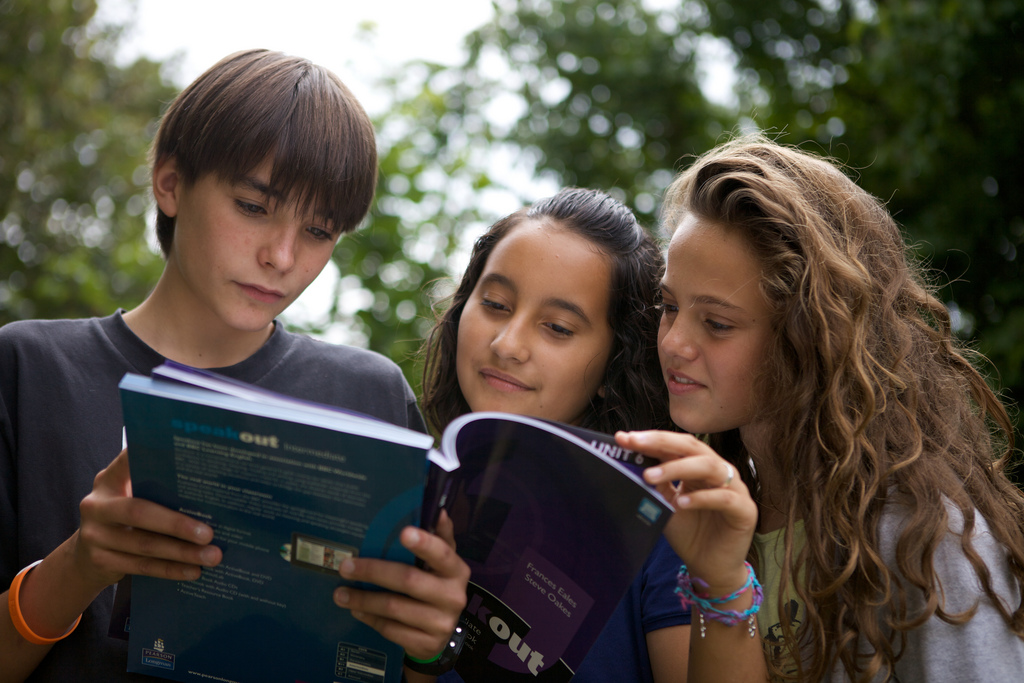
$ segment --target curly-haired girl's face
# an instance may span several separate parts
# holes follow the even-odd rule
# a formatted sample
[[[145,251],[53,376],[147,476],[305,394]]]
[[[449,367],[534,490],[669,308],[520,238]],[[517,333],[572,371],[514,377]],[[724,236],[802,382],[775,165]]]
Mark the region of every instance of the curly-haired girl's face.
[[[663,315],[659,331],[659,355],[669,393],[671,418],[681,428],[694,433],[715,433],[746,426],[751,423],[757,407],[753,389],[755,376],[763,360],[770,333],[769,307],[760,289],[761,268],[751,249],[740,236],[715,224],[704,223],[687,214],[673,235],[668,251],[666,273],[663,283]]]
[[[599,392],[613,341],[613,332],[608,323],[611,273],[609,258],[584,237],[530,219],[515,227],[495,245],[460,317],[456,364],[459,385],[471,411],[494,410],[572,423],[581,419],[592,398]]]

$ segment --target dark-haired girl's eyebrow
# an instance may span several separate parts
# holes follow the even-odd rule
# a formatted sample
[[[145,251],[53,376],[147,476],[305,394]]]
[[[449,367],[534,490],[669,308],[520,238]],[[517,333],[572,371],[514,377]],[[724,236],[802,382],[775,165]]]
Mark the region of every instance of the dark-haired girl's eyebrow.
[[[591,326],[591,321],[580,306],[570,301],[555,297],[557,298],[551,298],[545,301],[546,304],[552,306],[562,309],[579,317],[587,326]]]
[[[496,284],[508,288],[512,293],[517,294],[518,292],[518,288],[514,282],[509,278],[499,273],[489,273],[480,279],[480,284]]]
[[[588,326],[592,325],[592,322],[581,307],[573,302],[559,297],[552,297],[545,300],[543,303],[548,306],[552,306],[561,309],[578,317]],[[480,279],[482,284],[489,284],[491,283],[506,287],[514,294],[518,294],[518,289],[514,282],[508,277],[498,273],[490,273]]]

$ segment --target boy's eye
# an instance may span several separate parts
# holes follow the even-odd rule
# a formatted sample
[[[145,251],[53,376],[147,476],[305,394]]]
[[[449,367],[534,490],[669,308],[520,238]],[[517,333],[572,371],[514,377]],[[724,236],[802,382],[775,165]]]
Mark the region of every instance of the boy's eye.
[[[242,212],[248,215],[259,215],[265,213],[265,211],[262,206],[242,200],[236,200],[236,204]]]
[[[335,234],[323,228],[315,226],[310,226],[307,231],[318,240],[333,240]]]

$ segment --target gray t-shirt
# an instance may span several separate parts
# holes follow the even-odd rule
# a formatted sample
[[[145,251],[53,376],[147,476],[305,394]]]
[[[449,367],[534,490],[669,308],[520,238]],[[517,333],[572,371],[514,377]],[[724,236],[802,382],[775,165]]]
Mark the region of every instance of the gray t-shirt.
[[[146,375],[164,359],[132,333],[118,313],[104,318],[16,322],[0,328],[0,585],[7,587],[21,568],[47,555],[79,527],[79,502],[90,492],[95,474],[109,464],[122,448],[122,422],[118,383],[127,371]],[[412,391],[398,367],[382,355],[355,348],[329,344],[287,332],[279,324],[265,345],[251,357],[232,367],[216,369],[222,374],[303,399],[339,406],[420,431],[426,431]],[[114,591],[109,587],[91,604],[74,634],[56,644],[28,681],[153,681],[151,677],[126,673],[126,642],[106,636]]]
[[[956,615],[977,605],[976,614],[964,624],[952,625],[935,616],[908,633],[905,652],[896,665],[894,680],[906,683],[925,681],[930,683],[1005,682],[1024,680],[1024,641],[1013,633],[983,590],[973,567],[962,552],[959,535],[963,529],[963,517],[955,506],[947,504],[951,532],[945,536],[936,550],[933,562],[941,586],[945,612]],[[976,513],[972,541],[973,547],[984,561],[990,573],[993,588],[1011,613],[1020,603],[1022,590],[1010,572],[1007,551],[992,535],[986,520]],[[883,515],[879,528],[880,549],[887,564],[895,570],[896,544],[907,519],[899,504],[891,504]],[[916,590],[908,596],[909,614],[923,609],[924,599]],[[845,681],[846,677],[840,673],[833,674],[832,680]]]
[[[947,503],[950,532],[943,537],[933,559],[947,613],[956,614],[978,605],[974,617],[962,625],[951,625],[934,615],[917,628],[909,632],[903,655],[896,664],[893,680],[903,683],[931,682],[965,683],[1024,680],[1024,641],[1013,633],[982,589],[973,567],[962,552],[959,535],[963,529],[963,517],[958,509]],[[757,621],[767,645],[776,655],[783,650],[776,606],[782,538],[780,530],[769,534],[756,534],[754,544],[760,556],[760,575],[765,588],[765,603]],[[987,521],[976,513],[972,545],[989,569],[994,590],[1003,598],[1004,606],[1011,612],[1020,602],[1021,590],[1010,572],[1006,548],[991,535]],[[907,520],[907,508],[892,501],[886,506],[879,524],[878,535],[882,557],[892,571],[899,572],[896,560],[896,545]],[[789,615],[796,623],[804,620],[805,610],[791,586],[787,592]],[[921,613],[925,601],[919,590],[908,592],[908,614]],[[826,680],[837,683],[845,683],[849,680],[841,664],[837,663]],[[803,525],[798,522],[795,544],[804,543]],[[880,674],[874,681],[885,681],[885,674]]]

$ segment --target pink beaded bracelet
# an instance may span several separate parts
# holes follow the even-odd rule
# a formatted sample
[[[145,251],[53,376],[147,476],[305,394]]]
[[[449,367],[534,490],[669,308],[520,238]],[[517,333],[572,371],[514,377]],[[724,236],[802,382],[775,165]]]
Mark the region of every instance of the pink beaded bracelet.
[[[681,565],[677,578],[677,587],[675,591],[680,597],[681,606],[686,607],[696,605],[699,609],[700,638],[706,637],[705,614],[708,618],[732,627],[743,621],[747,621],[749,636],[754,637],[756,630],[755,616],[759,611],[763,601],[763,590],[754,573],[753,567],[746,561],[744,565],[748,572],[747,580],[740,588],[732,593],[715,598],[706,594],[707,585],[698,578],[690,577],[685,564]],[[753,604],[744,611],[718,609],[716,605],[727,603],[737,598],[752,587],[753,591]],[[693,589],[695,582],[700,590]]]

